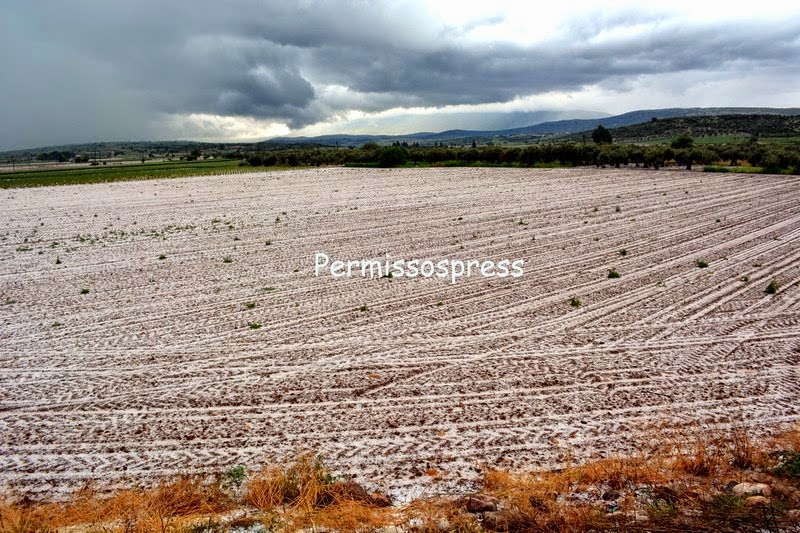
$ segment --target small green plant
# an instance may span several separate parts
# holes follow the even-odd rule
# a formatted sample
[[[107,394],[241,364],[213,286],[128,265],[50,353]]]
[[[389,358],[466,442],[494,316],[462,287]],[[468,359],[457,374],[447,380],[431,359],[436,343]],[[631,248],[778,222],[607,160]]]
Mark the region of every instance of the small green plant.
[[[233,259],[229,256],[227,256],[223,258],[223,263],[232,263],[233,261]]]
[[[437,307],[442,307],[444,305],[443,302],[444,301],[438,301],[436,304]]]
[[[256,307],[256,302],[247,302],[246,301],[245,306],[247,309],[252,309]]]
[[[627,250],[623,248],[619,250],[619,254],[624,257],[625,256],[627,256]]]
[[[62,263],[59,256],[57,256],[55,263],[57,265],[62,264]]]
[[[271,287],[265,287],[264,286],[263,291],[268,292],[272,292],[276,290],[276,289],[277,288],[269,286]]]
[[[263,324],[255,322],[251,322],[247,324],[251,330],[256,330],[261,328]]]
[[[299,268],[295,268],[293,271],[293,273],[297,273],[301,270]]]
[[[786,452],[783,457],[781,462],[775,469],[775,474],[785,477],[796,479],[800,479],[800,452],[795,451],[793,452]]]
[[[184,528],[185,533],[221,533],[226,530],[221,523],[210,517],[208,519],[203,521],[194,523],[187,526]],[[252,529],[248,529],[249,532]]]
[[[275,223],[280,223],[281,221],[280,216],[276,216]]]
[[[615,205],[615,212],[619,213],[621,212],[621,208],[618,204],[616,207]]]
[[[647,511],[650,518],[656,521],[664,520],[668,520],[675,517],[678,513],[677,504],[673,501],[669,501],[658,498],[652,501],[652,502],[648,507]]]
[[[722,492],[714,495],[709,505],[714,512],[724,515],[729,515],[734,514],[743,509],[744,499],[734,494]]]
[[[9,298],[8,298],[7,297],[3,304],[4,305],[12,305],[18,302],[17,301]]]
[[[236,236],[232,239],[235,241],[240,241],[240,238],[237,236]]]
[[[569,302],[572,307],[577,308],[581,307],[582,303],[577,297],[572,297]]]
[[[80,294],[84,295],[89,293],[91,291],[87,288],[83,288],[80,290]]]
[[[59,328],[59,327],[63,326],[63,324],[57,321],[52,323],[51,327],[55,328]]]
[[[779,288],[779,285],[775,279],[773,279],[765,289],[764,291],[766,294],[775,295]]]
[[[166,259],[166,255],[162,254],[158,256],[159,261],[160,260],[164,260]]]
[[[742,282],[749,282],[750,277],[746,275],[741,277],[738,279]]]
[[[17,253],[18,252],[24,252],[31,251],[31,248],[26,246],[20,246],[16,248]]]
[[[234,466],[225,472],[222,477],[221,484],[224,489],[236,489],[240,487],[245,480],[247,472],[245,466]]]
[[[709,266],[707,262],[706,261],[702,259],[697,259],[696,262],[697,267],[702,268],[706,268]]]
[[[526,226],[529,224],[526,222],[524,222],[521,218],[518,223],[518,225],[522,226]]]
[[[272,245],[272,241],[271,240],[267,240],[266,243],[267,247],[268,246]]]
[[[620,278],[621,274],[615,269],[613,268],[608,270],[608,277],[609,279],[613,279]]]
[[[361,312],[367,312],[369,309],[367,305],[363,305],[357,309]]]

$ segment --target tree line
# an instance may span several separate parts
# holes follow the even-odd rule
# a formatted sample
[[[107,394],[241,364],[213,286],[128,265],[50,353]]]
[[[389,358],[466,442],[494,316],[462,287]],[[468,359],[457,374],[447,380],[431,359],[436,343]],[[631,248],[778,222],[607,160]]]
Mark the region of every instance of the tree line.
[[[433,146],[381,146],[371,143],[358,148],[343,148],[321,147],[280,149],[248,154],[233,151],[225,156],[242,160],[242,164],[254,166],[312,166],[337,165],[387,167],[410,166],[466,166],[475,165],[531,167],[536,166],[608,166],[619,167],[631,165],[638,167],[657,169],[669,165],[680,165],[690,169],[695,165],[717,165],[732,166],[747,165],[763,168],[768,171],[789,171],[800,174],[800,145],[761,144],[752,139],[746,142],[702,145],[695,145],[692,139],[679,136],[669,145],[614,144],[610,141],[591,144],[565,142],[517,147],[483,146],[457,147]]]

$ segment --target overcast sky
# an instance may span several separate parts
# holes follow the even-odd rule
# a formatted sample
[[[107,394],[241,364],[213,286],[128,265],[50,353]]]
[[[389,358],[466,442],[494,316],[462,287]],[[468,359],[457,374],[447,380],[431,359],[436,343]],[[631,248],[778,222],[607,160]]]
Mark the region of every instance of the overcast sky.
[[[642,108],[706,106],[800,107],[800,10],[797,0],[717,3],[683,0],[599,3],[590,0],[526,1],[383,1],[230,0],[225,2],[142,0],[46,1],[4,0],[0,9],[0,150],[75,142],[172,139],[221,140],[258,140],[277,135],[380,132],[393,133],[481,126],[482,117],[514,112],[559,111],[567,118],[574,111],[615,114]]]

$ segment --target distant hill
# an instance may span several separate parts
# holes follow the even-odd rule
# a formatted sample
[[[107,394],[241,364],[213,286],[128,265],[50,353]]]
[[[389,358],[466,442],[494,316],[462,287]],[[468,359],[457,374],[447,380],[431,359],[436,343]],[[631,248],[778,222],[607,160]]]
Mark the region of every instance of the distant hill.
[[[614,116],[594,119],[579,119],[550,121],[518,128],[498,130],[449,130],[441,132],[421,132],[405,135],[331,135],[312,137],[281,137],[268,140],[261,144],[313,144],[351,146],[357,146],[370,142],[381,144],[389,144],[396,141],[413,143],[430,144],[437,142],[465,144],[474,139],[484,142],[490,139],[502,139],[511,140],[538,137],[561,136],[589,131],[600,125],[609,128],[616,128],[650,122],[653,118],[660,119],[701,116],[736,115],[770,115],[777,116],[800,115],[800,108],[759,108],[737,107],[719,107],[717,108],[677,108],[638,110]]]
[[[453,129],[440,132],[421,132],[404,135],[340,134],[311,137],[277,137],[254,143],[229,142],[225,143],[211,143],[184,141],[99,142],[26,149],[0,153],[0,157],[27,156],[56,150],[86,153],[94,151],[120,152],[131,158],[138,152],[180,155],[196,150],[208,153],[249,152],[291,147],[332,146],[350,147],[371,143],[386,145],[396,142],[418,143],[422,145],[445,144],[466,145],[475,140],[480,143],[497,142],[523,142],[555,139],[581,139],[600,124],[614,131],[615,139],[643,140],[660,137],[668,137],[687,132],[694,136],[730,134],[797,136],[796,122],[779,117],[800,116],[800,108],[771,108],[717,107],[712,108],[677,108],[638,110],[610,117],[548,121],[517,128],[490,130]],[[702,120],[701,117],[714,117],[714,120]],[[538,117],[548,116],[543,112]]]
[[[800,114],[786,116],[774,114],[750,114],[746,115],[726,114],[727,115],[679,117],[652,120],[638,124],[610,129],[615,142],[631,142],[670,138],[685,134],[695,137],[741,136],[746,137],[754,136],[765,137],[800,137]],[[577,140],[582,137],[578,134],[570,136],[570,140]]]

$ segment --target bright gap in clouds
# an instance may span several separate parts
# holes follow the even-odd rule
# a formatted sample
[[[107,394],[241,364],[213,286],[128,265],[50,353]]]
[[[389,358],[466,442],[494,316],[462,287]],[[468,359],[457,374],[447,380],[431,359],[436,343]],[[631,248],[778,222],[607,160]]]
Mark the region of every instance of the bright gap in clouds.
[[[598,25],[595,29],[598,33],[611,32],[627,36],[643,33],[656,24],[663,23],[687,24],[709,22],[774,19],[800,12],[796,0],[767,0],[759,2],[732,2],[720,7],[719,3],[690,0],[618,1],[598,2],[590,0],[560,0],[556,2],[494,2],[482,0],[444,0],[436,2],[423,3],[423,8],[434,18],[440,20],[445,27],[458,30],[470,40],[482,42],[512,42],[525,45],[539,43],[557,37],[569,38],[571,23],[577,20],[597,21]],[[644,25],[639,21],[626,25],[624,19],[624,13],[648,15],[652,22]],[[601,21],[616,14],[622,14],[623,18],[616,17],[616,29],[604,28]]]
[[[262,120],[250,117],[228,116],[194,113],[196,114],[166,114],[160,117],[153,126],[158,130],[168,132],[168,138],[179,139],[188,139],[209,142],[253,142],[272,137],[281,136],[289,134],[290,130],[286,125],[267,120]]]

